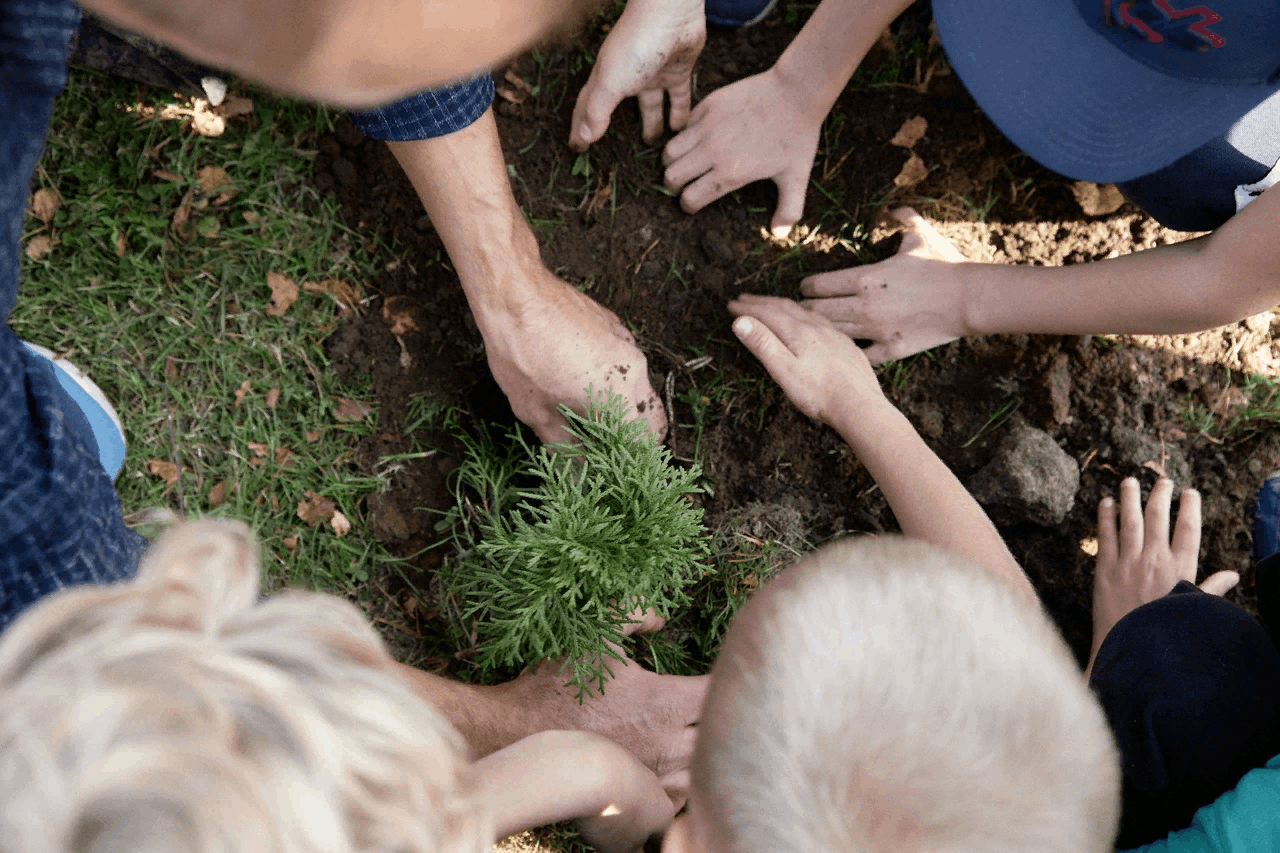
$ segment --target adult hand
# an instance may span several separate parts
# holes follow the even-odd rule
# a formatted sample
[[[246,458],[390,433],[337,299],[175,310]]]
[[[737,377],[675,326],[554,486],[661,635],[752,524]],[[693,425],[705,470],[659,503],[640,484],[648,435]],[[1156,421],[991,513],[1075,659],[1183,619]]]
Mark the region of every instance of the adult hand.
[[[739,318],[733,324],[734,331],[747,348],[758,358],[795,406],[807,415],[831,425],[838,413],[852,402],[871,399],[884,399],[879,383],[863,351],[824,317],[790,300],[774,297],[745,295],[729,304],[729,310]]]
[[[571,729],[595,732],[621,745],[655,773],[673,803],[683,804],[689,788],[689,770],[697,727],[710,676],[659,675],[645,669],[624,655],[622,661],[608,660],[613,677],[605,683],[603,692],[579,702],[576,688],[566,686],[567,677],[562,662],[545,662],[526,671],[512,684],[531,713],[537,714],[539,729]]]
[[[705,43],[706,27],[703,0],[629,0],[622,14],[600,48],[592,73],[578,96],[572,119],[569,143],[574,150],[583,151],[606,133],[613,111],[624,98],[638,96],[644,140],[655,142],[663,132],[664,94],[670,97],[669,125],[673,131],[682,129],[689,119],[691,104],[691,77],[694,65]]]
[[[825,111],[818,111],[801,96],[788,88],[774,68],[712,92],[693,112],[687,129],[671,140],[664,149],[665,185],[671,192],[681,192],[681,208],[693,214],[714,200],[755,180],[772,179],[778,187],[779,199],[770,227],[777,233],[785,233],[802,216],[806,191]]]
[[[615,314],[543,269],[535,274],[543,277],[536,296],[524,301],[515,311],[476,311],[493,376],[507,396],[515,416],[532,428],[543,443],[563,442],[570,438],[563,428],[567,424],[557,408],[564,403],[581,412],[588,386],[599,394],[608,389],[622,396],[631,415],[644,421],[660,441],[666,435],[667,421],[661,402],[649,383],[646,358]]]
[[[1150,493],[1144,514],[1141,504],[1139,483],[1133,477],[1121,482],[1118,529],[1116,502],[1108,496],[1098,506],[1098,549],[1093,598],[1093,638],[1090,666],[1107,634],[1130,611],[1166,595],[1182,580],[1195,582],[1201,531],[1201,499],[1198,492],[1189,488],[1183,490],[1175,526],[1170,539],[1170,508],[1174,482],[1166,478],[1160,479]],[[1239,575],[1232,571],[1220,571],[1199,584],[1202,591],[1221,596],[1238,583]]]
[[[865,351],[872,364],[902,358],[967,335],[965,293],[953,266],[966,260],[954,246],[914,210],[904,206],[891,214],[907,226],[898,253],[879,263],[811,276],[801,282],[801,294],[811,298],[803,304],[830,320],[841,331],[854,339],[869,339],[874,343]]]

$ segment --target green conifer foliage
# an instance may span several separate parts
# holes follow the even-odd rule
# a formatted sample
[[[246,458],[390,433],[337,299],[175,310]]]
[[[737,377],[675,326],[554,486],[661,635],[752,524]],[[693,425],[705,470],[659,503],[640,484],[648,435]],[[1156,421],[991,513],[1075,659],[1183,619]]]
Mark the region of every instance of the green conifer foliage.
[[[515,435],[516,458],[502,458],[488,440],[460,436],[468,450],[458,472],[457,491],[462,523],[456,526],[460,554],[442,570],[447,592],[457,605],[466,630],[477,637],[476,664],[483,676],[498,668],[531,665],[544,659],[564,658],[581,697],[604,686],[611,674],[608,658],[621,659],[617,645],[628,613],[645,606],[664,618],[689,600],[683,587],[702,576],[710,549],[700,510],[686,496],[699,492],[700,469],[672,466],[670,451],[657,443],[641,421],[626,421],[622,399],[612,394],[606,399],[592,396],[584,416],[562,408],[577,446],[533,446]]]

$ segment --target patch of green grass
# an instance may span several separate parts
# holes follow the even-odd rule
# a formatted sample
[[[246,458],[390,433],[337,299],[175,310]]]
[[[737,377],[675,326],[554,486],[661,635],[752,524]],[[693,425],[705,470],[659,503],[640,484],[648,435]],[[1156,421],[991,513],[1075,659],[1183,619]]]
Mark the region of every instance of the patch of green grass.
[[[1244,440],[1268,425],[1280,424],[1280,383],[1261,375],[1249,374],[1244,377],[1243,384],[1224,392],[1224,398],[1234,390],[1243,395],[1232,404],[1211,407],[1190,399],[1183,411],[1184,422],[1189,430],[1219,440]]]
[[[202,138],[155,114],[173,100],[144,88],[76,71],[58,103],[36,187],[57,192],[62,202],[49,227],[32,217],[25,225],[23,242],[42,236],[54,240],[52,252],[38,259],[24,258],[22,292],[11,322],[17,334],[75,362],[100,385],[119,410],[130,449],[117,486],[125,513],[165,506],[190,516],[227,515],[249,522],[262,541],[266,581],[349,589],[370,576],[376,564],[392,559],[365,530],[361,500],[384,485],[381,478],[361,472],[351,455],[357,440],[373,430],[377,412],[338,421],[340,398],[361,399],[362,388],[341,388],[320,344],[338,322],[340,303],[327,293],[302,290],[281,316],[270,316],[269,272],[296,283],[342,280],[358,287],[373,273],[374,259],[357,236],[342,226],[333,199],[321,199],[307,184],[315,137],[333,124],[327,110],[255,93],[252,117],[232,120],[222,137]],[[314,527],[297,516],[300,502],[325,515]],[[211,169],[224,169],[227,183],[211,189]]]

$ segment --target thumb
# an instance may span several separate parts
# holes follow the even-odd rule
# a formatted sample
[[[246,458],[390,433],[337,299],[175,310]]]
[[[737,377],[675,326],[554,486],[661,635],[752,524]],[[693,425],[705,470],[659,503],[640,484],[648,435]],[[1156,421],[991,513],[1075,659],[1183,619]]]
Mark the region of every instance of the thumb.
[[[608,128],[613,111],[621,100],[621,96],[616,96],[602,83],[597,79],[597,74],[595,70],[579,94],[571,121],[571,129],[569,144],[573,150],[581,152],[602,137]]]
[[[930,254],[940,259],[954,263],[962,263],[967,259],[954,245],[951,241],[938,232],[932,225],[911,207],[902,207],[891,212],[893,217],[906,225],[905,234],[898,254]]]
[[[781,340],[759,319],[744,315],[737,318],[734,322],[732,328],[738,338],[760,361],[773,378],[781,384],[785,374],[789,373],[790,363],[794,356]]]
[[[1200,590],[1213,595],[1221,596],[1238,584],[1240,577],[1237,572],[1228,570],[1218,572],[1212,575],[1199,585]]]
[[[771,232],[778,237],[785,237],[792,227],[803,215],[808,173],[803,175],[785,174],[775,179],[779,194],[778,203],[771,222]]]

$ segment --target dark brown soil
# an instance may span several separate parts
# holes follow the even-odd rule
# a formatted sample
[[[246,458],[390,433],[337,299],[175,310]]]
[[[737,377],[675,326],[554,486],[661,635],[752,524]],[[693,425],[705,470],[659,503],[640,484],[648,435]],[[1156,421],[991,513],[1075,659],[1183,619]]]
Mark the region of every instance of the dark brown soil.
[[[836,435],[799,415],[730,332],[726,302],[742,291],[795,296],[801,275],[883,258],[895,247],[891,236],[858,257],[830,239],[790,247],[771,244],[761,236],[776,198],[772,184],[751,185],[690,218],[661,192],[660,149],[642,147],[634,104],[623,104],[607,137],[591,150],[592,175],[572,175],[576,155],[565,146],[574,99],[588,72],[577,46],[513,66],[541,90],[521,106],[498,101],[499,127],[517,198],[531,218],[551,223],[540,233],[546,265],[621,315],[648,354],[652,383],[672,405],[670,444],[678,458],[693,458],[697,433],[714,493],[704,501],[712,528],[754,504],[784,508],[813,545],[843,532],[897,529],[885,501]],[[1121,339],[1026,336],[964,340],[900,363],[881,374],[886,390],[962,480],[986,463],[1006,429],[983,430],[995,410],[1016,400],[1019,416],[1047,430],[1084,468],[1074,509],[1056,529],[1025,523],[1001,530],[1078,654],[1088,649],[1092,560],[1081,547],[1094,533],[1094,508],[1128,474],[1151,486],[1157,465],[1205,493],[1202,573],[1231,567],[1245,576],[1236,600],[1252,601],[1248,523],[1254,489],[1280,462],[1280,437],[1266,432],[1238,441],[1189,436],[1181,414],[1190,400],[1228,412],[1243,371],[1272,365],[1271,329],[1264,318],[1196,336]],[[871,234],[885,207],[911,202],[974,259],[1004,263],[1071,264],[1180,239],[1127,205],[1107,217],[1083,215],[1066,181],[1027,160],[989,123],[947,69],[936,46],[924,51],[911,85],[851,88],[840,98],[820,149],[803,224],[826,235]],[[351,227],[390,246],[391,263],[370,287],[417,322],[403,339],[413,364],[402,367],[401,350],[378,306],[334,333],[328,349],[339,372],[371,376],[382,431],[361,448],[365,465],[418,446],[404,431],[411,398],[427,392],[477,417],[510,424],[511,413],[487,369],[479,336],[447,257],[413,190],[384,145],[364,139],[345,122],[321,143],[314,179],[319,189],[336,193]],[[405,463],[371,511],[380,537],[406,556],[436,542],[435,522],[453,500],[445,478],[455,463],[442,454]],[[713,31],[698,68],[698,94],[768,67],[799,28],[777,17],[748,32]],[[931,172],[911,190],[890,192],[909,152],[887,143],[903,121],[918,114],[928,119],[928,134],[915,148]],[[928,38],[928,14],[913,9],[896,27],[896,46],[882,45],[867,63],[880,66]],[[425,590],[444,550],[439,548],[413,556],[415,586]],[[586,213],[587,202],[616,169],[617,193],[598,215]],[[413,600],[404,614],[426,634],[434,634],[431,604]],[[446,668],[452,650],[442,647],[427,664]],[[999,194],[981,223],[974,213]]]

